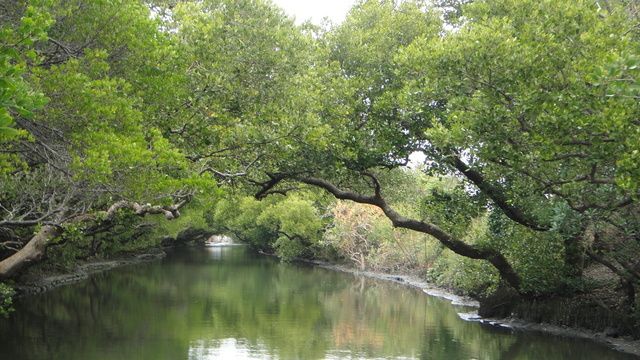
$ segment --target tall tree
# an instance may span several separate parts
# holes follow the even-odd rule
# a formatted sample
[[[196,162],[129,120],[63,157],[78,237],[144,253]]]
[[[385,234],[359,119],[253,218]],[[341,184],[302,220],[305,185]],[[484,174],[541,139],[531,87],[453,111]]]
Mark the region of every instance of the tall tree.
[[[512,220],[536,230],[551,230],[562,232],[565,239],[565,260],[574,274],[579,275],[585,248],[584,235],[593,224],[609,221],[632,203],[637,191],[627,190],[620,186],[625,174],[619,164],[628,154],[629,137],[638,131],[632,120],[637,114],[637,106],[628,100],[609,98],[586,78],[594,66],[605,61],[611,49],[628,48],[632,45],[624,35],[624,17],[618,12],[603,17],[595,3],[578,1],[562,4],[539,2],[518,8],[510,1],[476,2],[465,12],[470,20],[462,29],[447,36],[444,42],[418,42],[406,51],[408,73],[416,77],[412,98],[427,106],[435,99],[445,98],[447,111],[428,132],[430,147],[440,164],[447,157],[452,159],[451,164],[492,199]]]
[[[588,241],[596,231],[631,209],[637,191],[620,186],[624,175],[620,161],[633,152],[628,144],[635,144],[637,106],[626,98],[611,98],[587,79],[595,65],[604,61],[611,49],[634,47],[624,35],[623,17],[614,11],[604,16],[594,3],[579,1],[567,3],[538,2],[526,5],[505,0],[496,2],[478,1],[464,7],[466,21],[462,27],[451,31],[442,30],[427,8],[416,2],[362,1],[353,9],[344,24],[330,32],[326,39],[331,50],[327,59],[327,69],[338,72],[317,81],[324,95],[337,96],[335,101],[320,100],[320,104],[332,104],[332,110],[320,111],[330,145],[321,150],[307,147],[293,161],[297,171],[267,173],[266,179],[254,182],[262,187],[257,196],[288,188],[290,179],[323,188],[337,197],[375,205],[382,208],[395,225],[431,234],[459,255],[490,261],[507,282],[519,291],[525,292],[516,264],[517,254],[510,254],[503,244],[467,244],[435,224],[404,218],[385,200],[384,192],[392,185],[379,181],[380,169],[402,166],[412,151],[423,151],[432,170],[458,174],[466,178],[469,184],[492,201],[492,208],[503,213],[515,223],[536,231],[557,233],[564,242],[564,262],[567,266],[567,277],[580,276],[584,253],[598,248]],[[395,31],[407,36],[390,36]]]
[[[323,121],[329,126],[325,136],[330,137],[329,146],[323,149],[304,148],[305,152],[296,156],[297,171],[270,173],[265,181],[253,181],[262,188],[257,194],[259,198],[273,192],[279,192],[288,187],[291,180],[322,188],[338,198],[379,206],[395,226],[430,234],[456,253],[476,259],[483,259],[492,263],[506,281],[519,291],[522,281],[509,262],[498,249],[467,244],[436,225],[428,222],[406,218],[394,210],[383,195],[383,185],[376,174],[382,168],[393,168],[406,165],[409,154],[423,146],[426,139],[424,130],[429,124],[430,118],[411,113],[401,107],[400,101],[408,78],[400,76],[393,57],[401,52],[403,47],[418,39],[437,38],[440,28],[436,14],[418,2],[363,1],[352,10],[345,23],[331,33],[327,40],[332,50],[327,58],[328,68],[338,72],[332,77],[327,77],[320,85],[327,86],[327,93],[340,98],[335,103],[340,104],[340,112],[322,111]],[[368,48],[366,40],[371,40],[380,47]],[[437,110],[442,110],[442,104],[435,100],[432,105]],[[360,194],[367,189],[373,193],[368,195]],[[326,106],[332,102],[320,101]],[[406,36],[393,36],[401,33]]]

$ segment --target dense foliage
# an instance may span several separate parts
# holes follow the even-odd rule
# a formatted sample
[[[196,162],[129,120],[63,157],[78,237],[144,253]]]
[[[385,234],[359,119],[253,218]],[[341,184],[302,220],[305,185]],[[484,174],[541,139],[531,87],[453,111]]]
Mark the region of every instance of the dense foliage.
[[[438,7],[424,0],[359,0],[341,25],[298,25],[267,0],[142,1],[6,0],[0,6],[0,255],[0,277],[13,278],[44,257],[57,267],[69,267],[83,259],[158,245],[162,231],[179,232],[179,226],[223,231],[285,259],[323,257],[352,259],[361,267],[420,269],[436,281],[487,294],[506,284],[525,297],[584,289],[583,270],[589,262],[598,262],[617,275],[628,289],[630,307],[635,303],[635,289],[640,279],[640,228],[637,202],[640,150],[637,9],[634,1],[440,1]],[[172,221],[183,212],[179,225],[163,225],[159,214]],[[364,205],[350,205],[329,199],[328,195]],[[421,165],[409,159],[421,154]]]

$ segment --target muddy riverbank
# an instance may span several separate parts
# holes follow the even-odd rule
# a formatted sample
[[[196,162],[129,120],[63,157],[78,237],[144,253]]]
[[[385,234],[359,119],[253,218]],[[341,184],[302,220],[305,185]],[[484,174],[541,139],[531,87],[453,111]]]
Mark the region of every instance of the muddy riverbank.
[[[75,267],[72,272],[60,274],[31,274],[23,276],[19,280],[13,287],[17,296],[47,291],[56,287],[75,283],[86,280],[89,276],[93,274],[110,270],[119,267],[138,264],[142,262],[159,260],[167,255],[161,249],[150,253],[138,254],[132,254],[122,258],[105,260],[93,260]]]

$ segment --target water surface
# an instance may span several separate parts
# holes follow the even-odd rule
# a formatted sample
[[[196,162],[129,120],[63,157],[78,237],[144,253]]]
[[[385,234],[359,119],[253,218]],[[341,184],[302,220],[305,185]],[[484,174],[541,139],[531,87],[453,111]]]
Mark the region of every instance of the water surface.
[[[421,290],[400,284],[297,264],[283,263],[255,253],[243,246],[174,249],[162,260],[125,267],[92,276],[89,280],[41,294],[15,299],[16,310],[8,319],[0,320],[0,359],[172,359],[456,359],[598,359],[637,359],[588,341],[506,329],[461,320],[457,313],[470,311],[465,307],[453,306],[446,300],[425,295]]]

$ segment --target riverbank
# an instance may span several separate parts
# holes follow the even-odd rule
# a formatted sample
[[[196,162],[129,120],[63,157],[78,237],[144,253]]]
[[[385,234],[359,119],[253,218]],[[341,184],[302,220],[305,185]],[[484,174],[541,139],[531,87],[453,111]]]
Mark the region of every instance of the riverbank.
[[[528,321],[515,318],[484,318],[478,315],[477,310],[480,306],[479,301],[473,298],[457,295],[452,291],[438,287],[416,276],[407,274],[393,274],[371,271],[362,271],[348,266],[319,261],[312,261],[313,265],[332,270],[346,272],[356,275],[370,277],[404,284],[422,289],[426,294],[451,300],[452,305],[459,305],[477,309],[466,313],[459,314],[464,321],[476,321],[496,326],[513,329],[513,331],[532,331],[548,333],[556,336],[587,339],[607,346],[615,350],[640,357],[640,340],[635,340],[629,337],[613,337],[605,331],[600,332],[586,329],[566,327]]]
[[[104,260],[96,259],[87,262],[77,266],[71,272],[65,273],[55,273],[51,274],[33,273],[21,277],[18,282],[13,288],[17,296],[47,291],[60,286],[76,283],[88,279],[90,275],[125,266],[138,264],[142,262],[159,260],[167,255],[163,250],[158,249],[157,251],[140,254],[129,254],[121,258]]]

